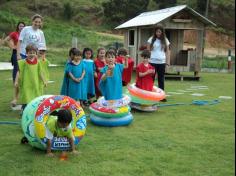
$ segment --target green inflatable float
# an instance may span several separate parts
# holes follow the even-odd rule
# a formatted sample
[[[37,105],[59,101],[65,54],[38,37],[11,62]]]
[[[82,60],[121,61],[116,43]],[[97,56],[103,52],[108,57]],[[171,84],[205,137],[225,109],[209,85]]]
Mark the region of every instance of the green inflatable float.
[[[78,145],[80,141],[83,137],[85,133],[86,127],[86,117],[84,112],[79,103],[78,103],[73,99],[67,96],[59,95],[45,95],[36,98],[29,103],[26,107],[23,113],[21,125],[25,136],[29,141],[29,144],[37,148],[44,150],[46,149],[46,142],[47,140],[45,136],[46,132],[45,125],[49,117],[50,113],[56,110],[63,109],[69,109],[71,112],[73,117],[71,123],[73,134],[75,138],[75,145]],[[66,150],[70,149],[70,145],[68,139],[65,137],[54,137],[52,141],[52,150]]]

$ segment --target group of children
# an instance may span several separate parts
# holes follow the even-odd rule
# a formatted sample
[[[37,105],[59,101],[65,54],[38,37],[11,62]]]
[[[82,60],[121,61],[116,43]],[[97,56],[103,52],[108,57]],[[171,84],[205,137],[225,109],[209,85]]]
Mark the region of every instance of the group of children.
[[[114,99],[121,98],[122,92],[122,81],[123,85],[127,85],[130,81],[134,63],[132,58],[126,57],[127,53],[126,49],[122,48],[118,50],[118,57],[114,49],[110,49],[107,51],[103,48],[99,48],[97,52],[97,56],[94,60],[93,56],[93,52],[91,48],[84,48],[83,53],[76,48],[72,48],[69,52],[69,58],[66,64],[63,82],[61,90],[61,94],[69,96],[74,99],[81,102],[82,106],[87,106],[93,102],[92,97],[96,99],[103,95],[108,100]],[[123,72],[123,68],[124,68],[127,73]],[[123,67],[124,63],[125,67]]]
[[[106,100],[113,100],[122,98],[122,86],[126,86],[131,80],[132,73],[134,65],[133,59],[127,55],[127,50],[124,48],[120,48],[117,53],[114,49],[110,49],[106,51],[105,48],[99,48],[97,52],[97,56],[94,60],[93,56],[93,52],[91,48],[85,48],[82,52],[75,48],[71,48],[69,52],[69,58],[66,64],[63,82],[61,90],[61,94],[69,96],[74,99],[80,102],[83,106],[87,106],[93,102],[92,99],[94,96],[97,100],[100,96],[104,96]],[[145,90],[152,91],[154,81],[155,69],[150,65],[148,61],[150,57],[150,53],[148,50],[144,50],[141,55],[143,60],[136,68],[137,73],[136,82],[136,86],[140,88]]]
[[[94,97],[98,98],[105,95],[105,99],[110,100],[122,98],[122,86],[126,86],[130,82],[134,65],[133,59],[127,55],[127,50],[123,48],[120,48],[117,53],[114,49],[105,50],[105,48],[99,48],[97,52],[97,57],[93,59],[93,52],[91,48],[84,48],[83,52],[76,48],[71,48],[69,52],[69,57],[66,63],[63,83],[61,89],[61,94],[69,96],[78,101],[83,105],[87,106],[93,102],[92,99]],[[15,86],[20,88],[20,97],[19,97],[21,104],[25,105],[35,98],[44,94],[43,90],[49,79],[49,72],[48,70],[49,62],[45,57],[46,50],[40,48],[38,49],[32,45],[26,46],[27,58],[24,60],[18,60],[19,68],[15,81]],[[137,74],[136,79],[136,86],[145,90],[152,91],[152,89],[154,82],[155,69],[149,64],[150,52],[147,50],[143,50],[141,55],[143,59],[141,63],[137,65],[136,70]]]
[[[122,98],[122,86],[126,86],[131,80],[134,63],[133,59],[127,55],[127,50],[123,48],[120,48],[117,53],[114,49],[105,50],[105,48],[99,48],[97,52],[97,57],[93,60],[93,52],[91,48],[84,48],[83,52],[76,48],[71,48],[69,52],[69,57],[65,66],[64,77],[61,89],[61,95],[67,95],[81,103],[82,106],[86,106],[93,102],[92,99],[94,97],[99,98],[100,95],[104,96],[106,100],[116,100]],[[45,56],[45,50],[39,50],[32,45],[28,45],[26,48],[27,58],[18,61],[19,67],[14,85],[20,89],[20,101],[23,105],[23,108],[33,99],[44,94],[43,90],[49,79],[48,67],[49,63]],[[137,73],[136,82],[136,86],[142,89],[152,91],[154,80],[153,75],[155,75],[155,70],[149,63],[150,53],[148,50],[144,50],[141,55],[143,59],[141,63],[136,68]],[[71,131],[69,125],[70,121],[60,122],[59,118],[60,114],[67,114],[67,116],[71,116],[71,114],[60,111],[57,115],[59,119],[48,122],[49,130],[53,135],[56,129],[60,131],[61,128]],[[51,140],[50,134],[48,140],[48,145],[47,154],[52,155],[50,150]],[[71,133],[66,134],[72,144],[73,142]],[[74,145],[72,145],[72,151],[74,151]],[[62,132],[63,136],[66,133]]]

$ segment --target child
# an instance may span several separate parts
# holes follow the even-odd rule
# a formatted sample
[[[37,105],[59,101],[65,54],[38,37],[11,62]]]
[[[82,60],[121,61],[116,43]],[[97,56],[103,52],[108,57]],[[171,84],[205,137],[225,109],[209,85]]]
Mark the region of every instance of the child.
[[[71,147],[71,151],[74,153],[78,153],[77,152],[75,149],[73,131],[72,133],[72,128],[70,124],[72,120],[72,115],[70,111],[68,110],[63,110],[65,109],[61,110],[60,109],[57,113],[56,111],[51,114],[55,115],[54,114],[57,116],[50,116],[46,124],[46,129],[47,147],[47,155],[49,156],[53,156],[53,154],[51,150],[52,145],[52,141],[53,137],[67,137],[69,141]]]
[[[85,66],[85,70],[86,72],[84,81],[87,83],[84,83],[88,86],[86,86],[87,92],[87,99],[88,97],[89,101],[90,102],[86,101],[83,102],[85,106],[88,106],[92,101],[91,99],[94,97],[95,93],[95,85],[94,81],[95,71],[95,66],[94,62],[92,58],[93,58],[93,52],[91,48],[84,48],[83,53],[83,59]]]
[[[132,72],[133,70],[134,62],[132,58],[128,57],[128,68],[127,68],[123,70],[122,79],[122,85],[125,86],[131,81]],[[116,62],[119,63],[124,64],[125,60],[125,56],[127,55],[127,50],[124,48],[120,48],[118,51],[118,56],[116,58]]]
[[[116,100],[122,98],[122,75],[123,69],[128,67],[128,59],[126,56],[125,61],[125,65],[117,63],[116,65],[115,62],[115,55],[114,51],[108,50],[105,55],[107,64],[101,71],[102,75],[100,83],[100,89],[102,93],[102,94],[105,98],[105,100]]]
[[[136,68],[137,75],[136,80],[136,86],[141,89],[149,91],[152,91],[154,83],[153,76],[155,74],[155,70],[154,67],[149,64],[150,52],[149,50],[145,49],[141,54],[142,59],[143,57],[143,62],[139,64]]]
[[[67,62],[71,62],[72,58],[73,58],[73,54],[74,50],[78,49],[76,48],[71,48],[69,51],[69,56]]]
[[[37,97],[42,95],[42,91],[41,90],[42,84],[46,87],[47,83],[42,74],[42,70],[41,66],[38,61],[37,56],[37,48],[32,45],[27,45],[26,50],[27,58],[24,60],[20,60],[18,61],[19,69],[16,76],[15,82],[15,86],[19,88],[19,92],[20,96],[19,101],[23,104],[22,109],[23,110],[30,101]]]
[[[101,96],[101,93],[99,89],[99,83],[102,75],[100,71],[101,71],[102,68],[106,65],[105,58],[105,52],[106,54],[105,48],[99,48],[97,52],[97,57],[94,62],[96,67],[95,82],[95,86],[96,98],[100,98],[98,97]]]
[[[69,94],[67,93],[68,89],[67,85],[68,87],[68,81],[67,76],[64,76],[64,77],[61,90],[61,95],[65,95]],[[76,48],[71,48],[69,51],[69,56],[65,65],[66,68],[67,66],[67,64],[71,62],[73,57],[73,53]]]
[[[46,53],[46,48],[44,47],[39,47],[38,55],[39,63],[41,67],[42,71],[42,75],[44,76],[46,82],[50,81],[49,80],[49,72],[48,68],[50,63],[45,57]],[[41,86],[42,95],[44,93],[43,90],[43,86]],[[42,83],[41,85],[43,85]]]
[[[73,56],[72,57],[72,61],[67,63],[65,70],[65,73],[64,78],[67,85],[63,85],[61,92],[62,95],[66,95],[69,96],[82,104],[83,99],[84,100],[87,100],[87,91],[85,87],[86,86],[83,80],[84,78],[85,72],[85,68],[84,63],[82,60],[82,53],[77,49],[76,49],[72,51]],[[65,88],[66,86],[66,90]]]

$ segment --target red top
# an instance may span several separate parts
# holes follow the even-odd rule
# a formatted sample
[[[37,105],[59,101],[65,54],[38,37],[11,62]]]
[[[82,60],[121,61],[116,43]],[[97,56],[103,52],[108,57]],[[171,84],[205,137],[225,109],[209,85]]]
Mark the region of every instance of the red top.
[[[96,68],[97,78],[95,78],[95,88],[96,94],[97,96],[101,96],[101,93],[99,89],[99,83],[102,76],[102,73],[100,72],[101,68],[103,68],[105,66],[105,62],[101,61],[100,59],[96,58],[94,62]]]
[[[136,86],[141,89],[149,91],[152,91],[154,83],[153,76],[153,74],[149,74],[142,77],[139,77],[139,73],[143,73],[147,71],[149,69],[153,69],[154,71],[154,67],[149,64],[146,66],[145,67],[144,63],[140,63],[136,68],[137,77],[136,78]]]
[[[102,75],[101,71],[100,73],[101,67],[102,69],[105,65],[105,62],[104,62],[99,59],[95,59],[94,63],[96,67],[96,70],[98,78],[97,78],[99,81]]]
[[[9,37],[13,40],[15,47],[17,45],[19,36],[19,32],[15,31],[16,32],[11,32],[9,35]]]
[[[123,70],[122,77],[122,81],[126,83],[124,84],[128,84],[131,80],[132,73],[134,65],[134,62],[132,58],[128,58],[128,68],[126,68]],[[125,60],[126,59],[122,56],[117,56],[116,58],[116,62],[119,63],[124,64]]]
[[[34,65],[38,63],[37,60],[37,58],[34,58],[31,60],[27,58],[26,57],[26,62],[31,65]]]

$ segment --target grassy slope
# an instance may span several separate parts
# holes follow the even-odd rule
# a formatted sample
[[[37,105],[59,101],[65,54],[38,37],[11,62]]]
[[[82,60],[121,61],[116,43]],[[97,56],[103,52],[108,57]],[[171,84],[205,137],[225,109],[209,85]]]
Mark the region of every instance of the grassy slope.
[[[228,175],[226,176],[234,175],[235,170],[234,166],[235,160],[234,155],[235,151],[234,104],[235,99],[230,100],[223,100],[218,104],[210,106],[205,106],[189,105],[164,107],[160,108],[158,112],[152,113],[142,113],[133,111],[134,121],[129,127],[108,128],[98,127],[91,124],[89,120],[85,137],[77,148],[81,153],[77,156],[70,155],[68,161],[62,162],[58,160],[59,153],[56,153],[56,158],[47,158],[42,151],[36,150],[29,146],[19,144],[20,139],[23,135],[20,127],[16,125],[1,125],[0,138],[0,164],[1,175],[70,175],[103,176],[107,175],[120,176],[133,175],[143,175],[147,176],[166,175],[170,176],[175,175],[183,176],[211,175],[217,176]],[[209,90],[200,90],[195,92],[207,94],[203,97],[194,97],[187,93],[183,95],[174,95],[168,98],[168,103],[190,102],[197,99],[208,100],[216,99],[220,95],[230,96],[235,97],[234,74],[217,74],[201,73],[202,78],[200,82],[188,82],[166,81],[166,89],[169,93],[181,89],[185,90],[195,85],[204,85],[209,87]],[[19,113],[9,110],[9,103],[11,99],[12,89],[12,83],[7,78],[11,77],[9,71],[1,71],[0,86],[1,95],[0,102],[1,121],[18,121]],[[46,90],[46,94],[58,94],[62,80],[63,68],[50,68],[51,78],[55,83],[49,85]]]
[[[78,46],[81,50],[85,47],[91,47],[96,53],[97,47],[108,47],[114,45],[114,42],[122,42],[123,37],[119,37],[110,35],[105,35],[97,32],[98,30],[103,31],[102,26],[96,26],[92,21],[88,21],[88,26],[80,25],[80,21],[68,21],[57,18],[52,18],[46,15],[44,22],[43,31],[44,31],[47,44],[48,48],[48,58],[51,62],[56,63],[64,63],[64,61],[68,56],[68,51],[71,46],[72,37],[72,33],[75,33],[78,40]],[[24,21],[30,26],[30,16],[35,13],[27,9],[28,4],[24,1],[10,1],[4,4],[4,6],[0,6],[0,31],[5,31],[14,30],[15,24],[19,21]],[[72,1],[71,3],[75,9],[79,10],[88,8],[95,8],[101,4],[105,0],[96,0],[90,1],[80,0],[78,4],[76,1]],[[0,48],[0,61],[8,61],[11,51],[6,48]],[[55,10],[63,8],[63,3],[68,2],[68,1],[59,2],[57,1],[50,1],[42,0],[39,4],[44,5],[56,3],[58,4]],[[88,17],[88,13],[86,14],[85,10],[81,10],[78,14],[87,15]],[[40,1],[36,1],[38,5]],[[0,32],[0,36],[4,35]],[[87,18],[86,16],[81,18]],[[92,12],[90,15],[93,16]],[[16,10],[19,8],[21,10]],[[77,14],[77,11],[74,12]]]

